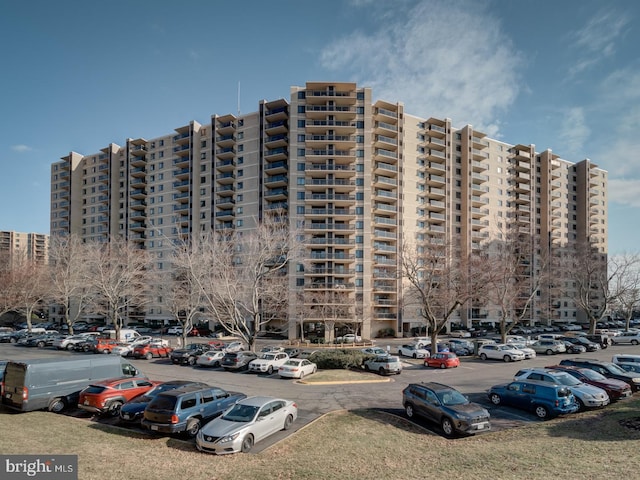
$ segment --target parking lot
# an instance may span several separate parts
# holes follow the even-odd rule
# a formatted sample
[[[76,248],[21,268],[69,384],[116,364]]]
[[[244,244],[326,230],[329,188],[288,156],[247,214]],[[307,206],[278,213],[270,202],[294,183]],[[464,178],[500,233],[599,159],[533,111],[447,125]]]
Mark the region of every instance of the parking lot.
[[[250,395],[267,395],[295,400],[299,408],[299,417],[290,432],[281,432],[256,446],[255,452],[262,450],[290,433],[299,429],[328,412],[344,409],[378,409],[403,416],[402,391],[409,383],[427,381],[440,382],[454,387],[489,410],[493,431],[538,421],[533,414],[506,407],[495,407],[488,400],[486,392],[492,385],[511,381],[515,373],[522,367],[542,367],[558,363],[561,359],[574,356],[567,354],[549,355],[540,355],[535,358],[515,363],[464,357],[459,368],[445,370],[424,368],[421,360],[403,359],[403,371],[401,375],[390,377],[388,382],[377,383],[305,384],[273,375],[229,372],[219,368],[210,369],[173,365],[166,359],[142,360],[130,359],[131,363],[151,379],[161,381],[180,379],[203,381],[230,391],[238,391]],[[2,343],[0,347],[0,359],[20,360],[50,356],[93,355],[86,353],[78,353],[45,349],[18,347],[12,344]],[[640,347],[632,345],[617,345],[595,352],[580,355],[584,357],[610,361],[614,353],[640,353]],[[395,353],[403,339],[386,339],[376,344]],[[421,425],[440,435],[439,427],[426,423]],[[276,340],[259,344],[277,344]],[[89,414],[83,413],[84,418],[91,418]]]

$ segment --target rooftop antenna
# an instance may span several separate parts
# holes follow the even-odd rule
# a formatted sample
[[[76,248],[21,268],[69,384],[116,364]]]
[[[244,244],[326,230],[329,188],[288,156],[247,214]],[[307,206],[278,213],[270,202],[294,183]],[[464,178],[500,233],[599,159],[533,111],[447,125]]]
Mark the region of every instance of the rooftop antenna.
[[[237,96],[237,108],[238,116],[240,116],[240,81],[238,81]]]

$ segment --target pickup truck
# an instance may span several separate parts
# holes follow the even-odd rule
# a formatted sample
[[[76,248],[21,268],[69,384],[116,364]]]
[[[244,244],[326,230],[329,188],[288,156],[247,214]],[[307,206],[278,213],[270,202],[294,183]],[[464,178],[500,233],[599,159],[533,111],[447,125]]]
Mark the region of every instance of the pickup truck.
[[[229,392],[217,387],[203,387],[199,385],[192,385],[163,392],[156,396],[145,408],[142,427],[152,432],[165,433],[179,433],[184,432],[188,436],[193,438],[204,424],[223,413],[227,409],[238,401],[247,398],[245,394],[237,392]]]

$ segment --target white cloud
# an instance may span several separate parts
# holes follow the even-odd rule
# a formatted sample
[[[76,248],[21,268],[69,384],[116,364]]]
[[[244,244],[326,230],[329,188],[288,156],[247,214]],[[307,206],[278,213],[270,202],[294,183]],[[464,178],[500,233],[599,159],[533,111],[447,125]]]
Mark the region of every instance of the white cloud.
[[[610,179],[608,183],[608,199],[610,203],[615,203],[640,208],[640,179],[629,180],[619,179]]]
[[[616,42],[624,32],[629,21],[628,17],[615,11],[601,10],[594,15],[587,23],[584,27],[569,34],[570,45],[574,50],[578,50],[582,53],[574,64],[569,68],[569,75],[574,76],[588,69],[597,64],[604,59],[613,55],[616,50]]]
[[[429,1],[423,0],[411,9],[390,9],[395,15],[382,11],[383,20],[376,31],[356,32],[333,42],[322,52],[321,63],[326,69],[344,71],[361,85],[372,86],[374,97],[392,101],[403,101],[408,107],[408,113],[425,117],[432,116],[451,118],[456,126],[469,123],[495,137],[499,128],[497,116],[511,106],[519,92],[518,68],[522,65],[522,58],[502,31],[499,21],[487,14],[477,2],[461,2]]]
[[[16,145],[14,145],[11,147],[11,151],[12,150],[19,153],[23,153],[27,152],[32,151],[32,148],[26,145],[20,144]]]
[[[559,137],[562,142],[564,153],[568,156],[579,156],[584,150],[584,144],[591,132],[586,123],[585,112],[582,107],[573,107],[561,115],[563,119],[560,132]]]

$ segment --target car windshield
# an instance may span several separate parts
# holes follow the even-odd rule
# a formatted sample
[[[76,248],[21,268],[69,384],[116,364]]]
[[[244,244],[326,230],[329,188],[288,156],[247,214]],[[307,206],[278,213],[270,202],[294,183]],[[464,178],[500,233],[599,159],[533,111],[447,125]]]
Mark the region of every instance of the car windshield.
[[[610,373],[619,374],[626,374],[629,372],[627,372],[618,366],[614,364],[609,364],[608,363],[607,368]]]
[[[267,360],[274,360],[275,358],[276,357],[272,354],[263,354],[261,357],[262,359]]]
[[[606,380],[606,377],[599,373],[589,369],[581,369],[580,372],[581,373],[586,377],[591,380],[597,381]]]
[[[299,361],[293,360],[289,360],[283,365],[288,366],[299,366],[301,362]]]
[[[228,411],[224,414],[221,418],[228,421],[239,422],[249,422],[253,420],[259,408],[255,406],[236,404]]]
[[[468,402],[466,397],[456,390],[450,389],[452,390],[446,390],[438,393],[438,397],[443,405],[448,406],[467,404]]]
[[[583,384],[579,380],[572,376],[568,374],[562,373],[559,374],[554,374],[553,376],[557,381],[559,384],[571,386],[575,386]]]

